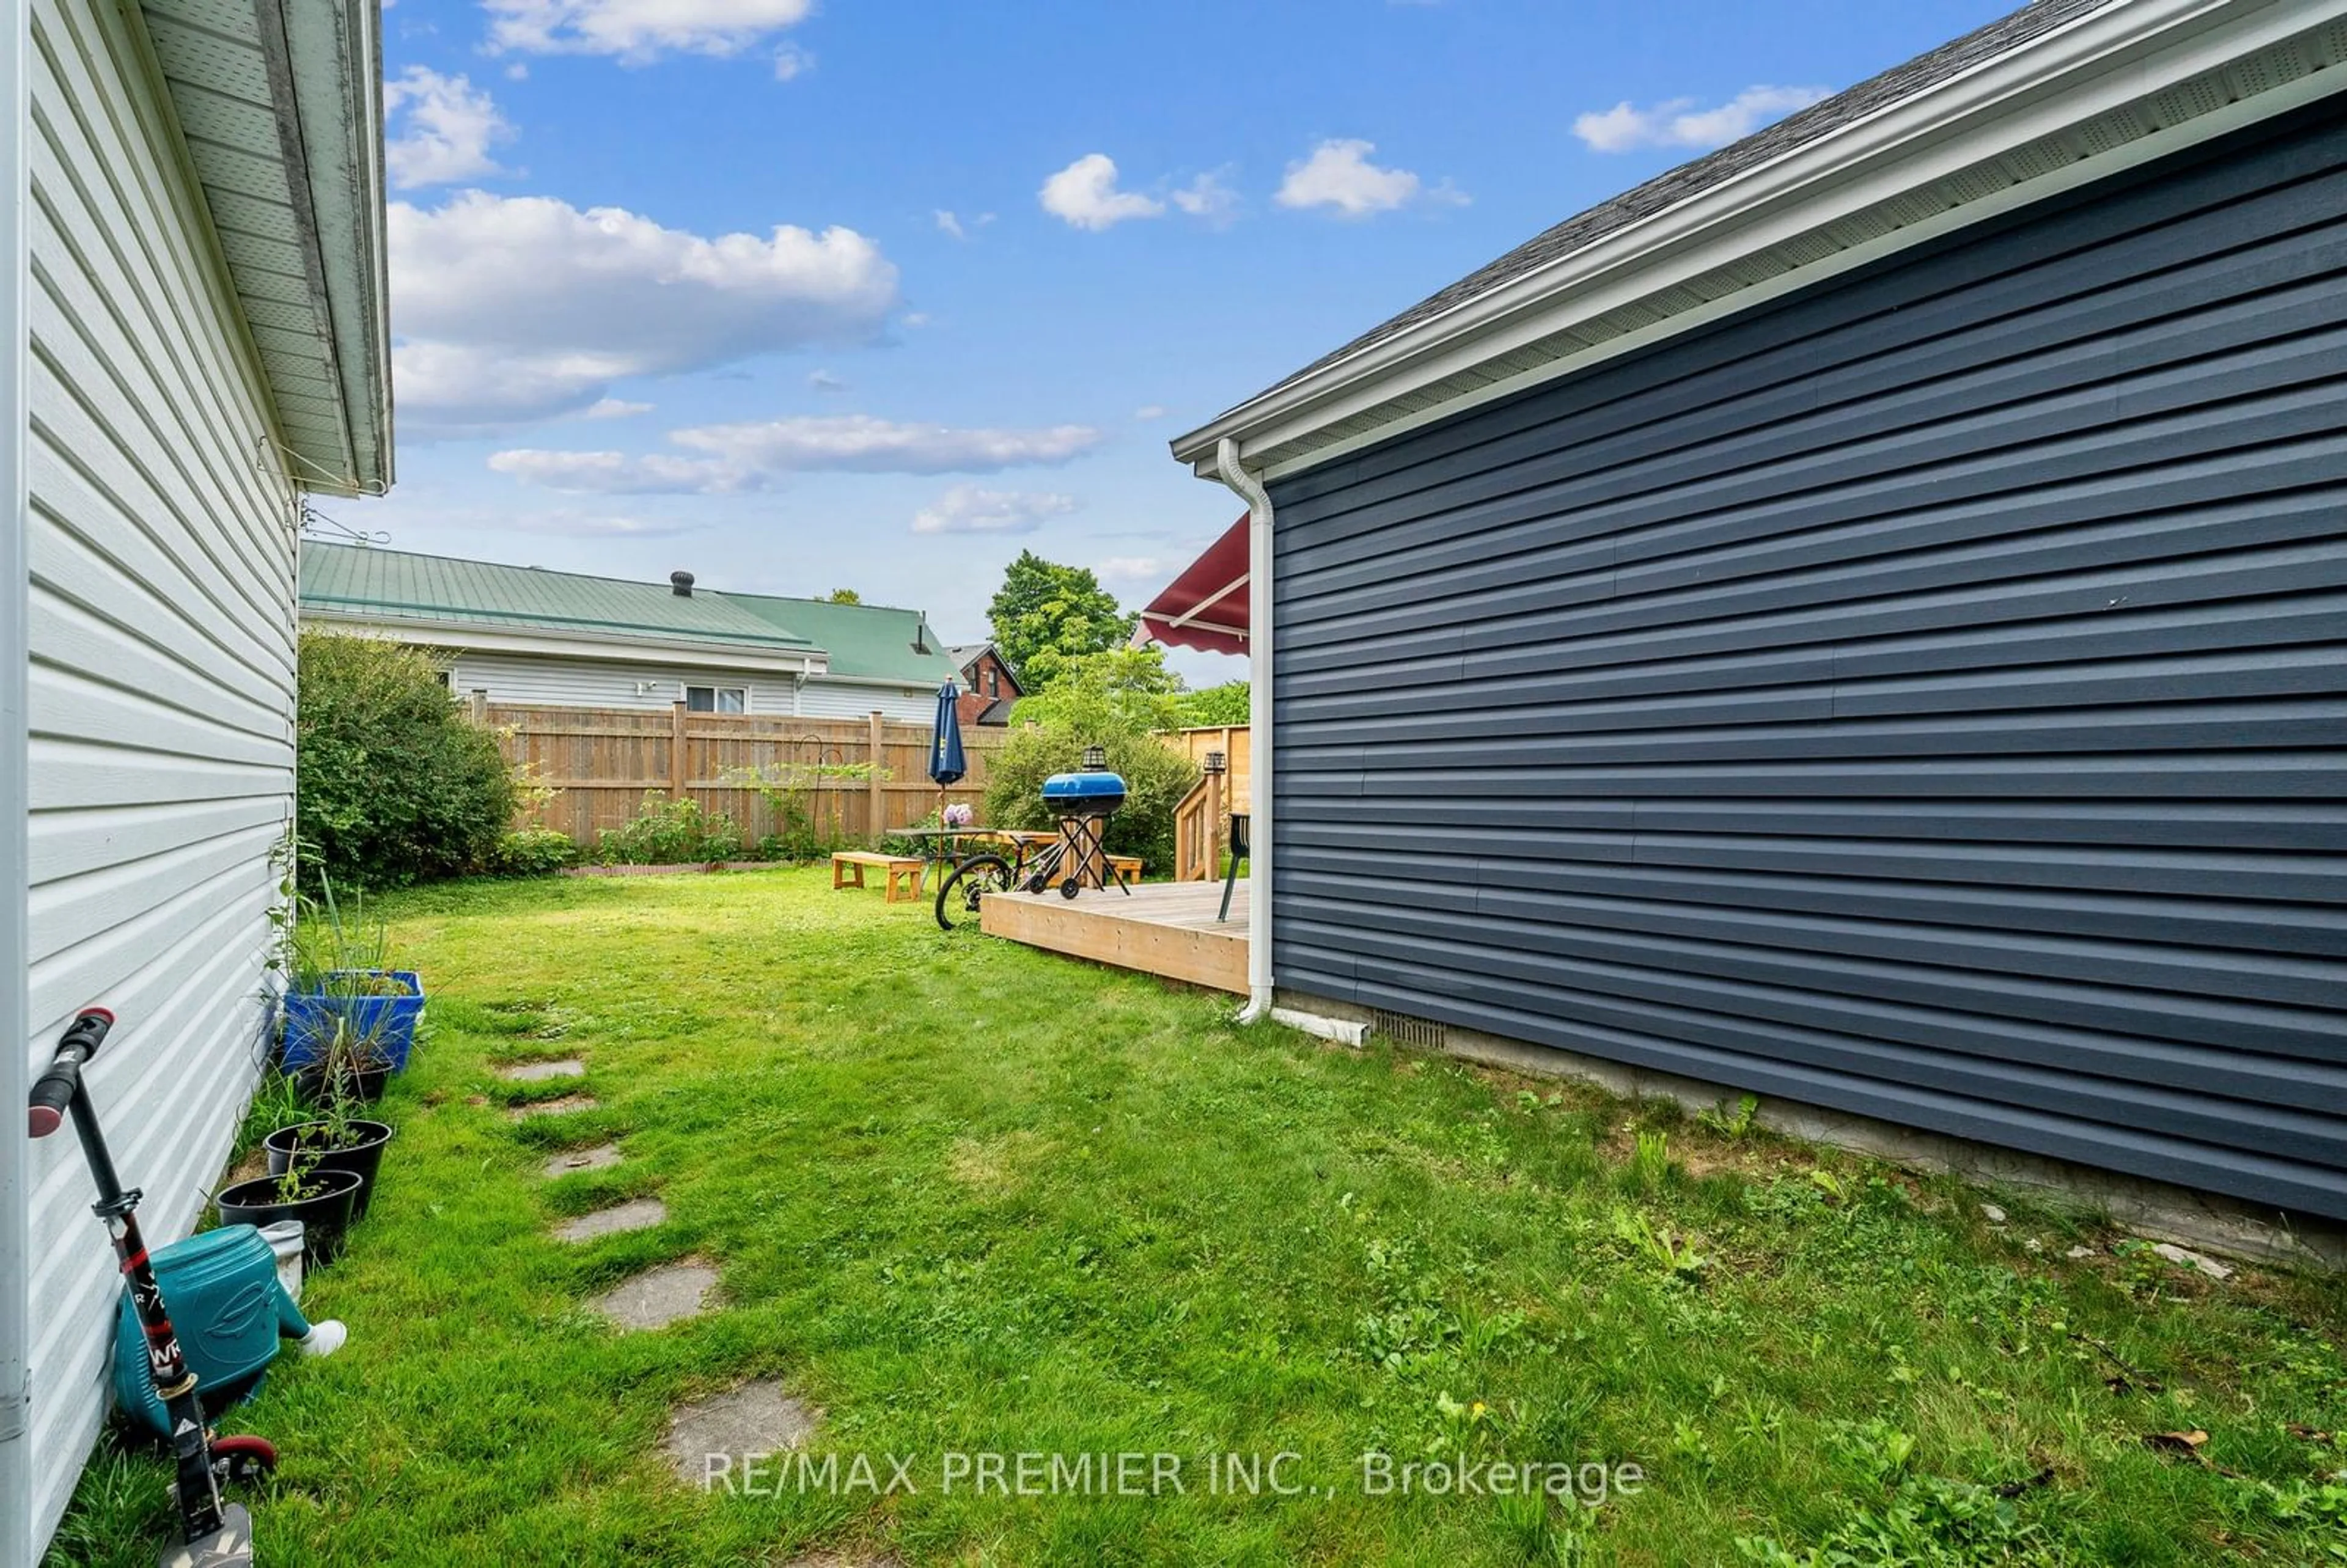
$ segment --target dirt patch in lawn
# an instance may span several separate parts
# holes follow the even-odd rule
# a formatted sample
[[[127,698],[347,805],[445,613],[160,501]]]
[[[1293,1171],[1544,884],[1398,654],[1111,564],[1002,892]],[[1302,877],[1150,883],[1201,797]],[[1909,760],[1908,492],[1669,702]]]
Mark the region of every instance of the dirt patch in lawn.
[[[1003,1196],[1022,1187],[1052,1150],[1052,1143],[1038,1134],[1021,1128],[991,1139],[963,1138],[956,1140],[948,1153],[948,1168],[956,1180],[975,1193],[988,1197]]]

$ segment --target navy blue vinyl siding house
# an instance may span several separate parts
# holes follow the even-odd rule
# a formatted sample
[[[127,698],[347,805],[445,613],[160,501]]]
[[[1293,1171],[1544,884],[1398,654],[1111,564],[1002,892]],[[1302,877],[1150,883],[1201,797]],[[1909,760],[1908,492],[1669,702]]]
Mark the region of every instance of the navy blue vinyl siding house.
[[[1322,374],[1332,418],[1317,427],[1291,381],[1175,446],[1177,452],[1268,500],[1270,629],[1257,657],[1272,738],[1267,979],[1279,992],[1420,1019],[2311,1214],[2347,1218],[2347,130],[2331,7],[2247,5],[2212,9],[2260,28],[2229,54],[2198,33],[2175,67],[2233,84],[2207,135],[2157,138],[2185,121],[2142,113],[2148,146],[2098,177],[2092,140],[2041,198],[2009,150],[2001,198],[1803,283],[1798,254],[1773,293],[1744,304],[1731,287],[1602,356],[1563,338],[1545,376],[1520,343],[1477,389],[1415,391],[1365,416],[1386,368]],[[1879,82],[1678,175],[1680,192],[1632,194],[1633,222],[1665,216],[1773,159],[1799,158],[1961,72],[2017,71],[2033,52],[2143,7],[2050,3]],[[1345,352],[1372,358],[1523,277],[1505,261]],[[1620,230],[1603,224],[1514,266],[1548,265]],[[2278,40],[2307,71],[2244,74]]]

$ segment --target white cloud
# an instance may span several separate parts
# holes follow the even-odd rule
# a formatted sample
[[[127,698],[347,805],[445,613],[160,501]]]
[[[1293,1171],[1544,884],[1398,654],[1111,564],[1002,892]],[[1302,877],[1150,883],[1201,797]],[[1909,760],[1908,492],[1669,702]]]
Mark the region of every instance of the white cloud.
[[[1415,201],[1427,200],[1463,204],[1467,199],[1446,185],[1428,187],[1415,172],[1381,167],[1368,161],[1375,144],[1360,138],[1322,140],[1307,158],[1290,163],[1274,200],[1288,209],[1330,208],[1345,218],[1359,218],[1399,209]]]
[[[966,484],[951,487],[936,502],[917,512],[911,528],[916,534],[962,533],[1024,534],[1035,531],[1045,518],[1071,512],[1077,505],[1073,497],[1060,493],[993,490]]]
[[[667,54],[686,53],[725,57],[741,54],[771,35],[800,23],[812,9],[812,0],[484,0],[492,21],[487,44],[491,51],[606,55],[628,65],[642,65]]]
[[[973,231],[993,222],[996,215],[991,212],[983,212],[965,220],[951,210],[936,210],[933,214],[935,224],[939,231],[957,240],[968,240]]]
[[[1118,170],[1114,161],[1103,154],[1092,152],[1048,178],[1038,193],[1043,209],[1076,228],[1097,231],[1131,219],[1157,217],[1166,210],[1163,202],[1143,194],[1117,190]]]
[[[1133,416],[1136,421],[1153,421],[1165,417],[1169,411],[1164,405],[1152,404],[1143,405],[1135,410]]]
[[[682,493],[692,494],[726,494],[758,487],[748,475],[728,472],[716,460],[661,454],[633,456],[615,451],[554,451],[539,449],[516,449],[494,453],[487,460],[488,468],[534,485],[566,492],[610,495]]]
[[[516,512],[485,518],[477,525],[495,531],[548,535],[563,538],[671,538],[698,530],[706,525],[689,520],[559,510],[544,512]]]
[[[785,42],[777,47],[773,59],[775,79],[786,83],[815,68],[815,56],[794,43]]]
[[[631,417],[651,411],[653,405],[650,403],[629,401],[605,396],[584,410],[581,416],[589,419],[612,419]]]
[[[589,493],[735,493],[770,489],[788,474],[818,471],[905,474],[991,473],[1012,467],[1064,464],[1098,445],[1101,432],[1081,425],[1031,428],[965,428],[890,421],[868,415],[831,415],[693,427],[672,431],[669,439],[693,456],[665,453],[632,456],[613,451],[574,452],[519,448],[494,454],[487,461],[493,470],[551,488]]]
[[[1100,561],[1093,569],[1096,576],[1104,582],[1111,581],[1155,584],[1174,575],[1181,563],[1159,557],[1113,557]]]
[[[892,421],[858,415],[792,418],[700,427],[673,432],[671,439],[686,447],[716,455],[726,461],[762,473],[819,470],[911,474],[987,473],[1014,466],[1064,464],[1099,442],[1099,430],[1071,424],[1040,428],[964,428]]]
[[[1596,151],[1612,153],[1648,148],[1675,148],[1706,150],[1737,140],[1769,122],[1829,97],[1831,89],[1819,87],[1782,87],[1761,85],[1748,87],[1726,103],[1704,109],[1691,97],[1667,100],[1640,108],[1624,100],[1606,111],[1583,113],[1573,122],[1573,134]]]
[[[385,169],[395,187],[409,189],[476,179],[503,172],[488,151],[493,145],[511,138],[515,132],[486,92],[474,88],[465,76],[447,77],[422,67],[413,67],[384,86],[384,115],[393,130],[384,146]]]
[[[406,428],[426,432],[490,428],[590,407],[622,377],[704,370],[769,351],[870,341],[897,302],[897,272],[872,241],[851,230],[777,226],[767,235],[697,236],[616,207],[581,210],[550,198],[506,198],[468,190],[431,211],[398,201],[389,207],[397,395]]]
[[[1174,190],[1169,195],[1173,204],[1186,214],[1202,219],[1218,228],[1226,226],[1235,219],[1238,201],[1236,194],[1225,181],[1224,171],[1217,170],[1200,174],[1189,185]]]

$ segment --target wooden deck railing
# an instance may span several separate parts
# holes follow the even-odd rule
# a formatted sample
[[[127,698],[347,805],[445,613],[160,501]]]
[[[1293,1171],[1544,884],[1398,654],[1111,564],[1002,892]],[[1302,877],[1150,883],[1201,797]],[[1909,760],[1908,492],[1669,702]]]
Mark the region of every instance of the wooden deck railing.
[[[1222,875],[1222,856],[1229,842],[1228,817],[1233,811],[1247,812],[1251,777],[1250,732],[1247,726],[1214,726],[1183,730],[1165,736],[1169,743],[1203,768],[1210,753],[1222,754],[1225,768],[1222,774],[1204,774],[1175,808],[1176,849],[1174,876],[1176,880],[1214,880]]]

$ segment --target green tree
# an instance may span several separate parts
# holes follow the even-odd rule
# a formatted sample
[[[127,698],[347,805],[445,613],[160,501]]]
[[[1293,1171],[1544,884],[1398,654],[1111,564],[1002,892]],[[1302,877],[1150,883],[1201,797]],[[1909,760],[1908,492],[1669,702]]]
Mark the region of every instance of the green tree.
[[[1062,659],[1056,680],[1039,694],[1022,699],[1015,713],[1020,722],[1044,725],[1063,724],[1085,733],[1145,734],[1178,727],[1180,678],[1164,666],[1163,647],[1153,644],[1137,649],[1122,646]]]
[[[1251,723],[1250,686],[1246,680],[1236,680],[1182,694],[1179,700],[1179,723],[1185,727],[1243,725]]]
[[[1041,692],[1067,673],[1070,660],[1118,649],[1130,639],[1137,617],[1124,612],[1090,569],[1055,564],[1025,550],[1006,570],[1004,582],[989,607],[993,638],[999,651],[1018,673],[1022,689],[1030,694]]]
[[[1196,766],[1156,733],[1174,727],[1180,678],[1163,666],[1163,649],[1153,645],[1139,649],[1122,647],[1066,658],[1059,679],[1038,696],[1022,699],[1017,711],[1018,724],[990,765],[986,806],[989,822],[1009,828],[1048,829],[1056,825],[1053,813],[1040,799],[1041,784],[1051,774],[1077,769],[1087,746],[1104,747],[1110,769],[1124,777],[1129,790],[1125,803],[1111,820],[1103,838],[1110,853],[1141,856],[1147,871],[1164,872],[1173,866],[1175,807],[1199,778]]]
[[[297,744],[297,833],[314,862],[338,883],[382,886],[460,875],[493,863],[518,802],[515,784],[493,733],[468,723],[427,656],[378,639],[304,631],[299,642]]]
[[[835,588],[826,597],[826,601],[834,604],[847,605],[860,605],[862,601],[860,594],[857,590],[847,588]]]

